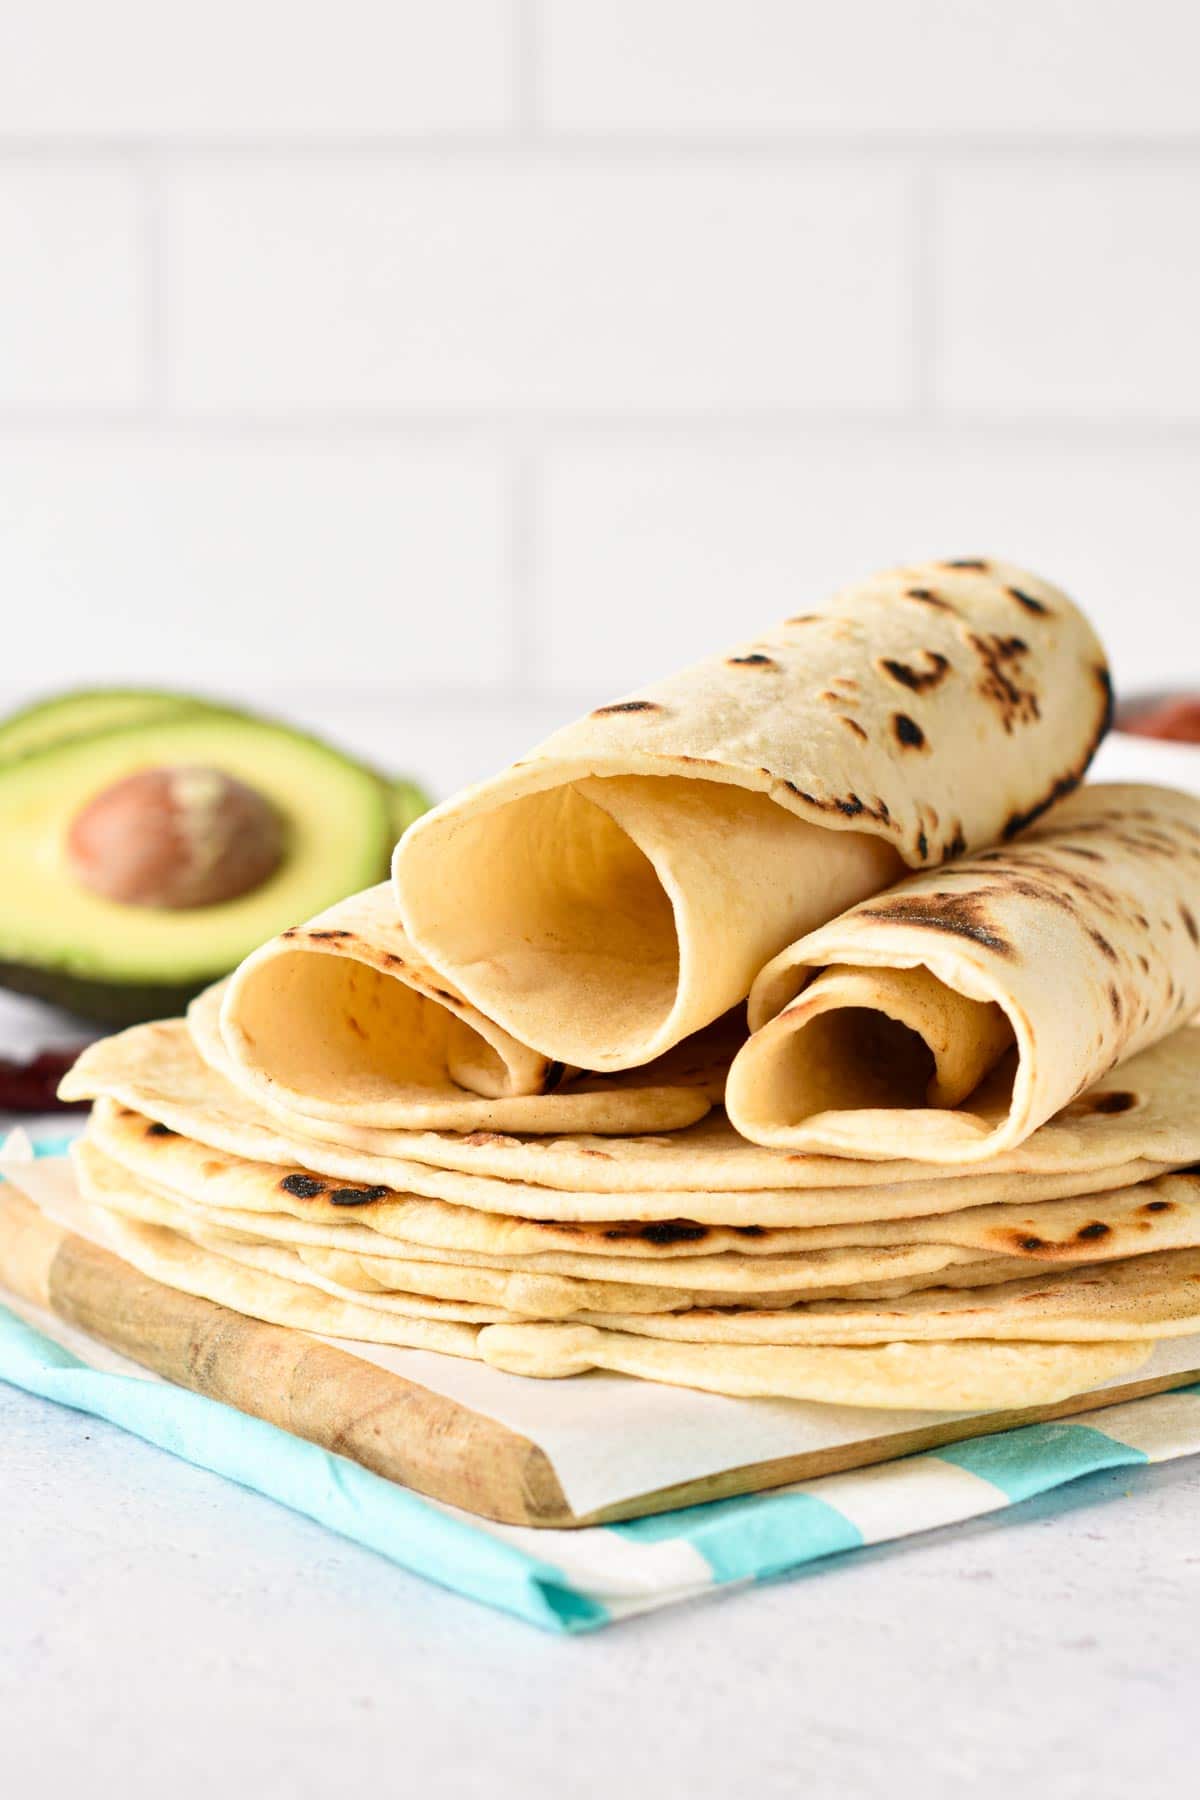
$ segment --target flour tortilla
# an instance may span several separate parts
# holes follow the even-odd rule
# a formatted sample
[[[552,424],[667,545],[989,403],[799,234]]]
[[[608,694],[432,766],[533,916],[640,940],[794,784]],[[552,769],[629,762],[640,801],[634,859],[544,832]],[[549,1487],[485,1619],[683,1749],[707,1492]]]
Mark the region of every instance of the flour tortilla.
[[[467,1357],[475,1357],[478,1326],[441,1319],[387,1313],[280,1277],[264,1268],[253,1268],[161,1227],[141,1223],[93,1203],[94,1234],[133,1268],[165,1285],[274,1324],[334,1337],[426,1349]]]
[[[936,1288],[875,1303],[835,1299],[779,1310],[717,1309],[591,1318],[588,1323],[625,1332],[704,1343],[846,1344],[978,1339],[1065,1342],[1136,1340],[1191,1335],[1200,1330],[1200,1250],[1193,1248],[1124,1259],[1103,1266],[1048,1272],[981,1290]]]
[[[249,1162],[158,1131],[146,1118],[103,1100],[98,1102],[84,1136],[142,1183],[234,1231],[353,1254],[372,1264],[391,1256],[472,1263],[482,1267],[604,1280],[747,1292],[782,1290],[791,1285],[830,1289],[868,1273],[878,1279],[900,1270],[834,1262],[827,1252],[850,1251],[858,1260],[868,1248],[908,1254],[918,1247],[941,1252],[949,1247],[1017,1274],[1037,1263],[1072,1264],[1103,1261],[1167,1249],[1200,1247],[1200,1176],[1195,1169],[1159,1176],[1138,1185],[1075,1198],[985,1205],[921,1217],[791,1229],[703,1227],[681,1220],[661,1229],[636,1224],[571,1226],[523,1219],[392,1193],[350,1208],[329,1200],[329,1187],[313,1176],[295,1193],[280,1185],[279,1165]]]
[[[766,1145],[876,1159],[905,1155],[951,1165],[983,1161],[1011,1149],[1121,1060],[1168,1035],[1200,1005],[1200,798],[1146,785],[1097,785],[1073,795],[1017,843],[911,879],[797,943],[760,973],[749,1002],[754,1034],[733,1061],[725,1095],[729,1118],[744,1135]]]
[[[234,1215],[187,1205],[121,1170],[84,1144],[75,1148],[81,1190],[100,1205],[143,1223],[160,1225],[231,1258],[255,1263],[258,1250],[283,1250],[291,1258],[287,1266],[262,1260],[261,1265],[370,1305],[377,1296],[402,1296],[402,1311],[421,1311],[406,1304],[414,1295],[496,1309],[492,1318],[574,1319],[588,1313],[651,1312],[732,1306],[781,1308],[814,1298],[888,1298],[930,1286],[981,1286],[1022,1277],[1027,1269],[1015,1258],[972,1259],[967,1252],[927,1248],[921,1253],[871,1252],[863,1260],[878,1273],[909,1267],[909,1275],[855,1282],[837,1276],[852,1265],[846,1253],[829,1252],[828,1280],[821,1282],[821,1254],[793,1280],[791,1271],[749,1266],[745,1292],[737,1286],[738,1267],[718,1271],[725,1280],[712,1290],[701,1285],[705,1270],[696,1267],[696,1283],[682,1280],[695,1265],[662,1265],[678,1285],[660,1286],[606,1278],[600,1272],[576,1279],[541,1270],[497,1269],[478,1260],[448,1262],[395,1240],[387,1256],[334,1245],[315,1246],[308,1240],[314,1228],[284,1215]],[[342,1227],[352,1239],[362,1228]]]
[[[885,1347],[754,1348],[668,1343],[576,1325],[533,1324],[473,1326],[376,1310],[293,1281],[262,1267],[249,1267],[161,1227],[142,1224],[94,1206],[97,1231],[125,1261],[154,1280],[269,1322],[328,1336],[426,1349],[487,1361],[517,1374],[568,1375],[599,1366],[725,1393],[772,1394],[858,1405],[959,1410],[1046,1403],[1087,1389],[1137,1366],[1146,1356],[1146,1347],[1130,1344],[904,1344]]]
[[[706,1290],[701,1282],[680,1289],[594,1278],[574,1279],[548,1271],[498,1268],[475,1261],[437,1261],[419,1247],[414,1257],[401,1242],[391,1244],[387,1255],[374,1254],[385,1242],[376,1236],[369,1254],[361,1254],[362,1240],[372,1235],[359,1226],[341,1225],[353,1248],[340,1245],[336,1228],[316,1227],[282,1214],[225,1213],[183,1202],[133,1175],[84,1139],[71,1150],[78,1183],[85,1199],[145,1224],[161,1226],[233,1260],[260,1266],[366,1304],[394,1296],[465,1303],[471,1308],[491,1308],[490,1317],[565,1318],[589,1311],[657,1311],[720,1303],[725,1296]],[[928,1267],[937,1271],[947,1258],[976,1267],[966,1253],[953,1251],[928,1256]],[[786,1305],[803,1296],[780,1282]],[[451,1315],[478,1322],[485,1315],[471,1310]],[[419,1316],[444,1316],[439,1312],[401,1305]],[[257,1253],[280,1252],[290,1260],[285,1264]],[[755,1296],[737,1294],[738,1301],[753,1305]],[[900,1291],[902,1283],[890,1283],[886,1291]]]
[[[1011,834],[1079,781],[1109,723],[1112,697],[1102,649],[1089,625],[1059,590],[1003,562],[967,559],[894,570],[839,593],[821,614],[805,614],[567,727],[502,775],[453,799],[415,823],[398,845],[393,870],[401,915],[411,940],[483,1012],[521,1041],[564,1063],[609,1070],[644,1064],[736,1003],[770,956],[911,867],[923,867]]]
[[[620,1082],[590,1079],[525,1047],[478,1011],[418,955],[399,925],[391,886],[381,885],[339,903],[303,927],[288,930],[249,956],[231,978],[194,1004],[191,1015],[198,1044],[242,1090],[270,1109],[371,1126],[457,1129],[500,1124],[511,1129],[667,1129],[701,1116],[706,1109],[696,1079],[681,1080],[685,1057]],[[719,1093],[730,1049],[723,1046],[714,1091]]]
[[[677,1306],[787,1304],[819,1295],[889,1295],[940,1282],[1016,1279],[1027,1271],[1020,1257],[933,1244],[823,1249],[792,1255],[742,1257],[736,1253],[654,1260],[560,1253],[528,1257],[488,1256],[456,1245],[452,1219],[443,1222],[444,1246],[429,1247],[355,1221],[375,1218],[394,1229],[410,1216],[402,1201],[370,1203],[351,1210],[331,1204],[306,1217],[304,1199],[279,1193],[294,1212],[221,1209],[192,1190],[189,1197],[146,1175],[147,1158],[109,1156],[103,1134],[90,1133],[74,1149],[82,1184],[89,1193],[94,1170],[106,1176],[102,1202],[137,1218],[197,1236],[214,1231],[245,1242],[276,1243],[298,1251],[306,1262],[347,1286],[372,1291],[416,1291],[506,1305],[510,1310],[548,1317],[589,1310],[667,1310]]]
[[[328,1117],[348,1116],[369,1124],[409,1124],[408,1111],[463,1099],[463,1089],[485,1096],[536,1095],[562,1080],[564,1070],[518,1042],[482,1014],[421,958],[402,930],[390,884],[382,884],[341,901],[306,924],[283,932],[250,955],[223,987],[223,1036],[248,1088],[273,1085],[285,1100]]]
[[[737,1245],[735,1235],[941,1214],[994,1202],[1027,1202],[1121,1187],[1200,1160],[1200,1113],[1194,1099],[1200,1068],[1200,1031],[1187,1027],[1112,1072],[1014,1151],[962,1173],[898,1161],[878,1164],[796,1154],[748,1144],[717,1113],[682,1132],[618,1140],[596,1137],[521,1140],[496,1134],[408,1134],[424,1160],[290,1135],[202,1063],[180,1021],[166,1021],[134,1029],[89,1047],[61,1085],[66,1099],[107,1097],[214,1151],[353,1186],[383,1185],[399,1195],[446,1202],[476,1212],[544,1222],[559,1229],[561,1248],[580,1245],[578,1227],[603,1222],[610,1255],[699,1244],[701,1251]],[[506,1247],[523,1255],[548,1242],[543,1232],[518,1230]],[[500,1247],[490,1234],[465,1245],[491,1251]],[[720,1228],[728,1235],[705,1239],[697,1226]],[[170,1137],[146,1140],[166,1157]],[[390,1142],[400,1133],[357,1134]],[[196,1157],[201,1153],[174,1147],[169,1154]],[[407,1222],[399,1234],[412,1239],[416,1227]],[[229,1205],[255,1204],[244,1194]]]
[[[107,1219],[114,1218],[152,1230],[159,1230],[161,1221],[140,1204],[142,1197],[132,1192],[132,1178],[91,1146],[79,1142],[72,1147],[72,1161],[80,1193],[89,1207],[102,1209]],[[177,1210],[168,1225],[171,1235],[220,1255],[224,1259],[295,1279],[308,1273],[293,1247],[249,1241],[239,1235],[227,1236]],[[385,1309],[416,1318],[469,1323],[511,1321],[516,1316],[505,1309],[460,1300],[412,1294],[391,1296]],[[347,1292],[338,1296],[357,1305],[375,1305],[375,1300]],[[325,1281],[314,1276],[309,1284],[321,1288]]]
[[[732,1020],[718,1022],[647,1069],[613,1077],[582,1076],[551,1092],[485,1098],[445,1082],[439,1096],[420,1098],[410,1082],[390,1104],[375,1095],[355,1108],[328,1097],[344,1091],[351,1078],[345,1065],[323,1100],[319,1092],[328,1024],[321,1016],[282,1004],[274,1036],[267,1033],[264,1020],[271,1016],[269,1007],[252,1014],[253,1033],[241,1026],[245,1058],[239,1063],[231,1053],[223,1019],[234,977],[205,990],[189,1005],[187,1020],[191,1037],[204,1061],[291,1132],[333,1136],[354,1133],[364,1112],[390,1113],[394,1122],[382,1132],[366,1129],[400,1145],[414,1132],[505,1128],[534,1134],[567,1131],[618,1134],[674,1130],[700,1119],[722,1093],[729,1060],[746,1033]],[[292,1035],[314,1048],[306,1059],[307,1075],[318,1089],[311,1113],[299,1109],[302,1096],[272,1077],[273,1057],[253,1068],[250,1039],[276,1054]],[[340,995],[343,1009],[357,992],[340,1031],[330,1026],[335,1068],[338,1046],[369,1011],[363,995],[353,988]],[[365,967],[351,958],[296,954],[293,960],[298,967],[356,971]],[[382,978],[367,970],[365,978],[376,982],[375,1014],[384,1014]],[[291,966],[279,958],[267,966],[265,975]],[[412,999],[410,990],[397,986],[395,992]],[[311,981],[306,989],[310,1004],[315,998]]]
[[[995,1342],[891,1343],[884,1346],[741,1346],[667,1342],[582,1325],[528,1324],[482,1328],[475,1350],[490,1365],[513,1374],[559,1379],[598,1369],[740,1397],[779,1397],[886,1409],[967,1412],[1049,1405],[1136,1370],[1150,1357],[1149,1345],[1121,1341],[1078,1343]]]
[[[629,1310],[650,1313],[700,1308],[764,1308],[775,1310],[817,1299],[884,1299],[933,1287],[982,1287],[1025,1277],[1028,1268],[1018,1258],[971,1258],[969,1254],[929,1246],[927,1263],[915,1253],[874,1252],[855,1256],[844,1252],[816,1253],[798,1272],[773,1267],[775,1259],[750,1260],[739,1264],[733,1256],[724,1260],[733,1266],[715,1272],[722,1278],[712,1289],[698,1286],[708,1274],[694,1263],[653,1265],[679,1285],[665,1287],[613,1282],[611,1286],[636,1297]],[[374,1255],[350,1254],[328,1249],[302,1249],[301,1259],[350,1290],[387,1291],[406,1285],[409,1264]],[[556,1316],[580,1316],[608,1309],[573,1292],[572,1303]],[[873,1279],[846,1279],[855,1262],[876,1272]],[[608,1287],[608,1282],[579,1280],[572,1289]],[[548,1312],[505,1301],[511,1311]],[[887,1278],[888,1269],[910,1271]],[[625,1266],[626,1276],[638,1271]]]

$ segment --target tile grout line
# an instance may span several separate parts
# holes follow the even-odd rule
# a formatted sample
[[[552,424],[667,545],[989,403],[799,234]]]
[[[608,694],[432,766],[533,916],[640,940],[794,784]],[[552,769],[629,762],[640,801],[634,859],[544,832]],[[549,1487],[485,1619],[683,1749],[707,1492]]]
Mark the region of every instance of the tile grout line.
[[[145,389],[143,418],[160,424],[167,414],[167,318],[165,256],[165,199],[161,161],[152,147],[140,159],[142,215],[142,249],[145,291],[144,375]]]
[[[543,117],[542,96],[542,38],[543,22],[539,0],[510,0],[513,7],[513,80],[514,122],[521,142],[538,142],[542,136]]]
[[[531,448],[523,447],[514,453],[509,482],[509,590],[510,654],[508,686],[515,690],[536,689],[539,649],[536,622],[538,543],[541,507],[541,460]]]
[[[698,162],[713,158],[823,161],[843,157],[875,163],[907,154],[941,154],[965,159],[1147,161],[1167,159],[1194,164],[1200,157],[1200,131],[1122,134],[1109,132],[913,131],[814,127],[772,130],[706,128],[695,131],[545,128],[536,0],[518,0],[531,23],[519,33],[511,68],[517,123],[530,127],[529,140],[509,127],[449,127],[418,130],[332,133],[280,131],[261,134],[50,132],[5,133],[0,127],[0,161],[71,161],[90,156],[123,157],[154,151],[200,158],[351,158],[367,155],[402,158],[541,155],[552,158],[667,158]]]
[[[911,239],[913,403],[916,420],[927,424],[937,416],[937,375],[940,327],[941,323],[938,288],[938,176],[936,166],[930,157],[919,158],[913,173],[912,216],[910,222]]]
[[[798,409],[604,413],[565,409],[561,412],[300,411],[257,414],[214,411],[206,414],[168,406],[157,416],[120,409],[0,408],[0,447],[25,439],[69,437],[92,443],[108,439],[145,440],[152,425],[156,441],[176,444],[249,443],[310,450],[339,445],[404,449],[481,449],[506,454],[631,443],[659,450],[745,448],[804,452],[828,443],[915,439],[931,449],[966,444],[1001,449],[1018,444],[1128,451],[1132,454],[1200,448],[1200,415],[1004,413],[938,409],[927,415],[910,406],[887,410]]]

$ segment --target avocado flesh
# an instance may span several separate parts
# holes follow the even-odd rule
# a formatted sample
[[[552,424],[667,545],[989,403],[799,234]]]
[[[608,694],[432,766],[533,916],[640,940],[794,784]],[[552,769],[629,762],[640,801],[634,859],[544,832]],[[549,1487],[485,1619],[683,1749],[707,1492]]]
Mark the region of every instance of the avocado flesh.
[[[393,837],[390,793],[374,773],[300,733],[237,715],[201,712],[64,742],[0,767],[0,982],[103,1022],[120,1023],[176,1009],[189,995],[230,969],[263,940],[386,876]],[[286,821],[286,851],[279,867],[260,887],[229,902],[184,911],[131,906],[94,894],[79,882],[67,858],[66,837],[75,815],[102,790],[139,769],[180,765],[217,767],[260,791]]]
[[[19,756],[40,752],[66,741],[126,727],[167,720],[200,711],[225,710],[189,696],[151,690],[129,689],[92,689],[74,691],[34,703],[0,721],[0,764]]]

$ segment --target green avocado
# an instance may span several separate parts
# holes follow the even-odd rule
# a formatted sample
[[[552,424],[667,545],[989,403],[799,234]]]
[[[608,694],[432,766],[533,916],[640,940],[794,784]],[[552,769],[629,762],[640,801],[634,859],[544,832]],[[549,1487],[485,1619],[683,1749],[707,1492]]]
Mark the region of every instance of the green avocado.
[[[56,738],[53,701],[17,717],[25,729],[24,752],[9,759],[0,727],[0,856],[6,876],[0,886],[0,985],[44,998],[103,1024],[122,1024],[175,1012],[208,982],[228,972],[259,943],[349,894],[385,878],[396,833],[394,785],[329,746],[277,723],[185,701],[172,713],[162,704],[135,723],[116,703],[134,695],[76,696],[58,712]],[[67,832],[82,809],[112,785],[141,770],[181,767],[215,768],[252,788],[269,802],[283,823],[284,849],[278,865],[259,885],[233,899],[185,908],[146,906],[109,899],[82,885],[67,854]],[[141,696],[166,703],[171,696]]]
[[[38,752],[68,740],[205,710],[224,712],[228,709],[185,695],[153,690],[127,689],[88,689],[73,691],[34,703],[0,721],[0,765],[16,757]]]
[[[257,716],[212,700],[188,694],[158,690],[156,689],[80,689],[36,702],[0,720],[0,768],[8,761],[70,740],[202,712],[229,718],[252,718]],[[413,821],[431,808],[432,802],[423,788],[407,777],[381,778],[390,788],[394,836],[398,839]]]

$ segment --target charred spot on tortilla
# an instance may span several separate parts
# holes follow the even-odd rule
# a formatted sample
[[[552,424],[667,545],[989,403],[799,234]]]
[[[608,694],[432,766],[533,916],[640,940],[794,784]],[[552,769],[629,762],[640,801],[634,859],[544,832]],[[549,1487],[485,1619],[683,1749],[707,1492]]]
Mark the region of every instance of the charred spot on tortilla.
[[[749,666],[775,668],[779,666],[772,657],[760,652],[752,652],[744,655],[732,656],[726,659],[727,663],[734,666]]]
[[[766,1236],[766,1228],[760,1225],[744,1225],[734,1227],[735,1232],[740,1236],[757,1239]]]
[[[1010,957],[1014,954],[1012,945],[994,926],[984,904],[984,896],[968,891],[963,893],[939,892],[928,894],[896,895],[859,909],[859,916],[909,925],[964,937],[1002,956]]]
[[[976,558],[947,559],[942,566],[947,568],[972,571],[986,572],[990,566],[987,560]]]
[[[1111,1228],[1107,1223],[1100,1221],[1094,1221],[1078,1229],[1075,1235],[1077,1241],[1085,1242],[1098,1241],[1111,1234]]]
[[[510,1145],[517,1141],[498,1132],[479,1129],[463,1135],[460,1141],[464,1144],[474,1147],[490,1145]]]
[[[1137,960],[1144,974],[1149,974],[1150,970],[1150,964],[1148,959],[1143,953],[1138,953]]]
[[[543,1084],[544,1091],[548,1093],[552,1092],[558,1087],[562,1080],[565,1072],[565,1065],[557,1061],[552,1061],[548,1064]]]
[[[329,1202],[337,1206],[357,1206],[384,1199],[390,1192],[386,1186],[378,1185],[369,1187],[356,1188],[352,1187],[343,1187],[331,1190],[328,1195]]]
[[[1118,962],[1118,955],[1113,946],[1103,934],[1094,928],[1087,927],[1087,935],[1107,959],[1113,962]]]
[[[1011,734],[1015,725],[1032,723],[1040,718],[1040,704],[1036,689],[1024,675],[1020,665],[1030,650],[1027,642],[1019,636],[1002,637],[996,634],[986,635],[967,630],[964,637],[983,667],[976,691],[997,710],[1005,733]]]
[[[1032,1253],[1042,1250],[1046,1247],[1044,1240],[1036,1236],[1025,1236],[1018,1239],[1018,1246],[1021,1250]]]
[[[927,860],[929,851],[928,840],[925,830],[923,829],[919,831],[917,839],[917,848],[919,856],[922,861]]]
[[[321,929],[308,931],[306,935],[313,940],[339,940],[351,938],[355,935],[351,931],[344,929]]]
[[[1030,613],[1036,615],[1047,615],[1051,609],[1043,602],[1017,587],[1010,586],[1007,591],[1011,597]]]
[[[388,966],[397,967],[402,967],[406,966],[403,958],[392,952],[382,952],[382,959]]]
[[[327,1184],[310,1175],[302,1173],[293,1173],[283,1178],[279,1183],[281,1190],[296,1198],[305,1199],[315,1198],[325,1192]]]
[[[925,587],[911,587],[905,590],[905,597],[946,612],[956,613],[958,609],[949,601],[940,596],[930,589]]]
[[[1141,1210],[1147,1213],[1161,1213],[1173,1209],[1173,1203],[1165,1200],[1155,1200],[1145,1204]]]
[[[153,1122],[147,1126],[144,1136],[151,1138],[173,1137],[180,1134],[160,1122]]]
[[[834,799],[837,809],[847,816],[854,817],[864,811],[864,805],[857,795],[852,794],[846,797]]]
[[[952,835],[943,847],[943,859],[953,859],[963,855],[967,847],[961,821],[956,821]]]
[[[844,714],[838,714],[840,721],[863,741],[868,741],[868,733],[856,719]]]
[[[1200,933],[1194,915],[1185,903],[1179,902],[1179,912],[1189,937],[1194,945],[1200,943]]]
[[[929,666],[923,670],[916,669],[912,665],[893,658],[881,658],[878,666],[896,682],[914,692],[921,692],[937,687],[945,677],[950,667],[949,659],[941,653],[927,650],[920,653],[927,659]]]
[[[893,717],[893,729],[897,740],[903,747],[921,749],[926,747],[925,733],[909,715],[897,712]]]
[[[1070,844],[1061,844],[1059,848],[1059,853],[1073,856],[1077,858],[1103,864],[1106,860],[1101,853],[1087,847]]]
[[[592,717],[598,717],[615,714],[662,711],[662,707],[658,703],[645,700],[629,700],[609,704],[593,710]]]
[[[642,1225],[638,1235],[652,1244],[664,1246],[680,1243],[700,1241],[709,1234],[709,1226],[686,1220],[668,1220],[659,1222],[649,1222]]]
[[[1123,1016],[1123,1005],[1121,996],[1115,985],[1110,982],[1107,987],[1107,994],[1111,1010],[1116,1021],[1120,1022]]]

